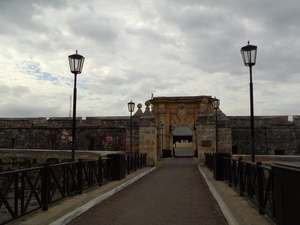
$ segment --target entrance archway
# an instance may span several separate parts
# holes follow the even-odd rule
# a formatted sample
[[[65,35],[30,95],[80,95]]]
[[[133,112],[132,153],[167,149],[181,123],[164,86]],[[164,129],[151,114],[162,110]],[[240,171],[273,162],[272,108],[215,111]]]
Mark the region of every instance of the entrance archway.
[[[172,134],[173,136],[173,142],[174,156],[177,157],[193,157],[194,154],[193,149],[193,134],[191,130],[188,126],[184,125],[179,125],[181,126],[176,127]]]

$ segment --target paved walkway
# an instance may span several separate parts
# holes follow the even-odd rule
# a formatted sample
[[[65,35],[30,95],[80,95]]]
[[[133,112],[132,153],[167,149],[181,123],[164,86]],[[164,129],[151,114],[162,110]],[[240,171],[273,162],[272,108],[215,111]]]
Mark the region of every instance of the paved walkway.
[[[97,205],[82,214],[69,223],[69,225],[79,225],[86,224],[90,225],[97,224],[105,225],[112,224],[129,225],[136,224],[158,225],[173,224],[171,225],[194,224],[207,224],[211,225],[216,224],[221,225],[227,223],[216,201],[213,197],[199,171],[197,164],[197,160],[192,158],[176,158],[167,160],[154,171]]]

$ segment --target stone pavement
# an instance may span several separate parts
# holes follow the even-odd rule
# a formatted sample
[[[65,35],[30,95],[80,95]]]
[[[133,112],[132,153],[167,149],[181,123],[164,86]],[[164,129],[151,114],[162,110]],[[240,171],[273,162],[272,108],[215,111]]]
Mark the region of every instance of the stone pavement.
[[[95,225],[102,224],[107,225],[111,224],[126,225],[137,225],[141,224],[154,225],[161,225],[170,224],[174,225],[189,224],[225,225],[227,223],[217,203],[210,192],[200,174],[197,165],[197,160],[192,158],[173,158],[165,161],[154,171],[102,202],[68,223],[70,225],[80,225],[84,224]]]
[[[172,158],[161,162],[157,168],[145,168],[129,175],[124,180],[111,182],[105,186],[92,190],[80,195],[65,199],[51,206],[47,212],[39,211],[8,224],[41,224],[98,224],[212,224],[275,224],[266,216],[261,216],[251,202],[237,193],[224,182],[213,180],[211,172],[204,167],[197,167],[197,159],[189,158]]]

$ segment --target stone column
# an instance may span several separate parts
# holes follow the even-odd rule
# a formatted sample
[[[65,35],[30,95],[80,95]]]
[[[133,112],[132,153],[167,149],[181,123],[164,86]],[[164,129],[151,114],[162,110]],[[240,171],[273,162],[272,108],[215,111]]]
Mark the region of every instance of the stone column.
[[[215,151],[215,126],[214,117],[212,116],[198,116],[197,120],[195,125],[196,125],[197,144],[198,148],[198,157],[199,163],[200,165],[204,165],[205,159],[204,153],[214,153]]]
[[[200,165],[203,165],[205,158],[204,153],[215,153],[216,147],[216,138],[215,131],[216,127],[215,120],[215,115],[207,115],[205,116],[197,116],[196,127],[197,140],[198,150],[198,157]],[[224,113],[220,113],[218,117],[218,153],[231,153],[232,149],[232,141],[231,128],[226,117]]]
[[[143,115],[142,114],[138,120],[139,132],[139,152],[142,153],[147,153],[147,165],[150,166],[156,166],[157,160],[157,137],[156,139],[157,133],[157,129],[155,119],[150,110],[149,105],[150,107],[150,102],[146,100],[145,106],[146,104],[146,109]]]

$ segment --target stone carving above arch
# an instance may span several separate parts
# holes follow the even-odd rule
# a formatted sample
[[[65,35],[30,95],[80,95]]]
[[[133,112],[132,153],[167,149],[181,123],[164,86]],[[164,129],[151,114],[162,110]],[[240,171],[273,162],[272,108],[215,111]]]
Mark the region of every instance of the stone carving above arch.
[[[179,104],[178,109],[178,116],[182,117],[186,115],[187,114],[186,109],[186,108],[185,104]]]
[[[161,113],[165,113],[165,104],[159,104],[159,112]]]

